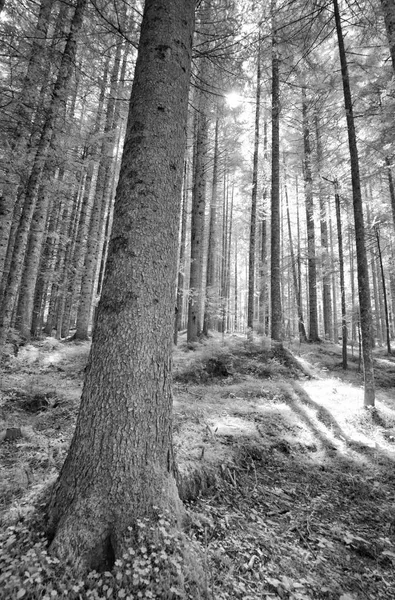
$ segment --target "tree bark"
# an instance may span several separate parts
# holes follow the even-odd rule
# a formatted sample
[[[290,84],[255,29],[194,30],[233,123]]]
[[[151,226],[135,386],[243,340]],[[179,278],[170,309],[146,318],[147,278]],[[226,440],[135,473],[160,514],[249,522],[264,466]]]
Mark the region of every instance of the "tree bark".
[[[119,183],[117,190],[113,225],[102,295],[98,308],[91,350],[76,429],[68,455],[52,494],[49,510],[49,526],[54,538],[50,549],[62,558],[75,557],[86,568],[96,568],[122,554],[127,530],[141,517],[154,517],[156,508],[169,510],[175,519],[180,512],[180,503],[175,483],[172,445],[171,392],[171,363],[179,216],[183,155],[185,146],[188,93],[195,2],[191,0],[146,0]]]
[[[372,319],[368,267],[365,243],[365,232],[361,191],[358,154],[351,93],[347,62],[338,4],[338,0],[333,0],[335,19],[339,49],[347,125],[351,167],[351,171],[356,242],[358,283],[361,323],[362,346],[364,377],[364,406],[374,406],[375,396],[374,374],[371,341]]]

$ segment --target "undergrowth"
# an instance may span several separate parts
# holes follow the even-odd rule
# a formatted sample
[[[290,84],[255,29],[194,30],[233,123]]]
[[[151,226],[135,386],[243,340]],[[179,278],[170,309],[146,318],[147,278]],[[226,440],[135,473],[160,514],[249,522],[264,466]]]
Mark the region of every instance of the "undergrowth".
[[[24,598],[31,600],[50,600],[54,598],[66,598],[72,600],[118,600],[152,599],[174,600],[202,599],[206,597],[204,572],[199,562],[199,545],[174,528],[166,516],[158,514],[157,522],[153,525],[148,519],[138,520],[135,527],[129,529],[124,540],[125,552],[115,562],[112,570],[103,572],[92,571],[83,576],[76,575],[71,567],[62,563],[48,552],[47,541],[43,533],[23,524],[17,524],[8,528],[0,533],[0,599],[5,600],[17,600]]]

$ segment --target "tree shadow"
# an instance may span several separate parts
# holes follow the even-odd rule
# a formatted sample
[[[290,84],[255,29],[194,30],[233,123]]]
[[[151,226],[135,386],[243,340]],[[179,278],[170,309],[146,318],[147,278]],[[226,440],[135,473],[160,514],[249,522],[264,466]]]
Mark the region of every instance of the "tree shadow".
[[[377,446],[373,447],[359,441],[352,439],[339,424],[330,411],[317,402],[313,400],[298,382],[292,382],[293,395],[290,393],[288,402],[291,408],[306,425],[318,438],[329,455],[333,455],[337,453],[337,449],[326,434],[316,426],[311,418],[297,401],[316,411],[318,420],[328,429],[330,429],[336,439],[342,442],[346,443],[347,447],[374,462],[387,461],[395,462],[394,456],[385,450]]]

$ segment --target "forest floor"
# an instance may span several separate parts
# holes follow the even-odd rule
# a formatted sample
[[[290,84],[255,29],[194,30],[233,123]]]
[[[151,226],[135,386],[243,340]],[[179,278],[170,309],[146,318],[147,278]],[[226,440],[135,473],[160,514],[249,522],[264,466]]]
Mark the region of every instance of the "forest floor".
[[[383,350],[375,350],[377,397],[375,410],[363,409],[362,377],[358,369],[358,357],[349,356],[349,370],[342,371],[340,346],[329,343],[291,345],[285,351],[272,349],[269,341],[261,338],[251,343],[241,336],[212,337],[190,349],[182,336],[174,355],[174,439],[180,474],[180,491],[189,512],[189,534],[201,548],[209,600],[241,599],[338,600],[395,600],[395,358],[386,356]],[[0,374],[0,539],[7,545],[7,531],[28,516],[39,493],[56,477],[68,447],[77,414],[89,344],[62,342],[50,338],[20,349],[18,355],[3,359]],[[71,592],[67,598],[86,598]],[[0,562],[7,551],[0,547]]]

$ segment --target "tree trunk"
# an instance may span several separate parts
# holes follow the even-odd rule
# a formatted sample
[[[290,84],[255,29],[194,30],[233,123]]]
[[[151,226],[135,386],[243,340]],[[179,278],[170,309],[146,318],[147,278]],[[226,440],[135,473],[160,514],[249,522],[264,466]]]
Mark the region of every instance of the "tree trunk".
[[[183,309],[184,283],[185,283],[185,264],[186,246],[187,228],[188,206],[188,164],[186,159],[184,162],[183,192],[181,214],[181,230],[178,263],[177,292],[175,321],[173,342],[176,346],[178,342],[178,333],[181,328]]]
[[[279,343],[282,339],[282,316],[281,297],[280,246],[281,231],[280,224],[280,141],[279,132],[280,110],[279,69],[280,62],[277,45],[275,26],[273,24],[272,43],[272,176],[271,199],[271,338]],[[275,7],[272,6],[272,13]]]
[[[379,258],[380,269],[382,282],[383,295],[384,305],[385,321],[386,329],[386,340],[388,356],[392,354],[391,349],[390,335],[389,316],[387,295],[384,270],[382,258],[382,254],[380,240],[380,236],[378,227],[375,227],[375,233],[378,252]]]
[[[172,445],[171,392],[171,363],[179,216],[183,155],[185,147],[188,91],[195,1],[189,0],[146,0],[119,183],[117,190],[113,225],[102,295],[98,308],[92,345],[76,429],[68,455],[52,494],[49,510],[49,528],[55,536],[50,549],[63,559],[74,556],[86,568],[97,568],[123,554],[128,529],[143,517],[149,517],[154,525],[155,506],[162,512],[168,509],[175,521],[181,509],[175,482]]]
[[[188,313],[187,338],[188,343],[197,341],[202,329],[201,312],[203,277],[202,268],[203,264],[205,208],[206,202],[207,156],[208,134],[207,96],[203,89],[198,89],[198,111],[195,116],[196,120],[196,136],[192,199],[191,234],[190,273]],[[202,56],[199,79],[204,81],[207,69],[206,58]]]
[[[338,0],[333,0],[342,76],[350,155],[355,229],[356,240],[357,262],[358,281],[361,324],[362,347],[364,374],[364,406],[374,406],[375,396],[374,374],[371,341],[372,319],[368,267],[365,243],[365,232],[361,191],[358,154],[353,111],[353,106],[351,94],[347,62],[338,4]]]
[[[203,327],[203,334],[207,336],[208,332],[212,327],[214,318],[218,311],[218,302],[219,298],[216,274],[217,268],[218,237],[217,216],[218,190],[218,164],[219,160],[218,156],[219,152],[218,144],[219,118],[217,115],[215,127],[213,168],[212,189],[210,208],[207,261],[206,284],[206,297],[204,318]]]
[[[303,125],[304,153],[304,170],[306,221],[307,233],[308,255],[308,286],[309,308],[309,342],[319,342],[318,327],[317,288],[316,258],[315,253],[315,231],[314,216],[313,191],[311,165],[311,150],[307,100],[305,87],[302,87],[302,103]]]
[[[304,322],[301,301],[301,295],[298,282],[298,277],[296,261],[295,259],[293,246],[292,235],[289,206],[287,182],[285,178],[284,187],[286,206],[287,219],[289,243],[291,260],[291,265],[293,282],[295,294],[296,303],[297,307],[298,323],[298,327],[299,335],[300,342],[307,342],[307,339]]]
[[[321,268],[322,270],[322,288],[323,310],[324,331],[325,337],[331,340],[333,339],[332,316],[332,309],[330,277],[330,263],[328,237],[328,230],[326,208],[326,204],[324,196],[324,191],[322,183],[321,172],[323,157],[319,116],[316,112],[315,117],[316,143],[317,159],[319,182],[318,186],[319,192],[320,220],[321,246],[322,250]]]
[[[48,154],[56,120],[61,108],[65,101],[65,93],[73,71],[76,49],[76,37],[82,25],[83,15],[87,0],[78,0],[75,10],[54,89],[51,103],[41,135],[31,173],[26,187],[23,211],[17,232],[12,264],[9,275],[2,313],[2,322],[0,328],[0,346],[5,342],[10,325],[19,288],[30,227],[37,200],[38,191],[40,186],[44,164]]]
[[[104,135],[102,139],[99,163],[94,195],[94,203],[91,213],[81,288],[81,295],[78,308],[75,339],[82,340],[88,340],[90,332],[93,306],[96,298],[96,291],[95,286],[97,266],[102,249],[101,242],[102,227],[105,226],[106,211],[108,210],[109,190],[113,149],[113,135],[115,100],[119,67],[120,67],[121,47],[118,43],[112,71],[110,94],[106,109],[106,115],[104,129]]]
[[[387,34],[392,63],[393,70],[395,74],[395,5],[393,0],[381,0],[381,4],[385,23]]]
[[[249,254],[248,298],[247,313],[247,328],[253,331],[254,311],[255,283],[255,268],[256,246],[256,223],[257,203],[258,181],[259,138],[261,85],[261,38],[259,32],[258,37],[257,76],[255,119],[254,148],[253,161],[252,186],[250,225]]]
[[[340,199],[337,181],[334,182],[335,188],[335,197],[336,217],[338,237],[339,266],[340,276],[341,307],[342,317],[342,365],[343,369],[347,370],[347,331],[346,308],[345,283],[344,270],[343,240],[340,207]]]
[[[388,156],[386,156],[385,159],[386,164],[387,168],[387,173],[389,189],[391,203],[392,213],[394,228],[395,230],[395,191],[392,173],[392,167],[391,162]]]

